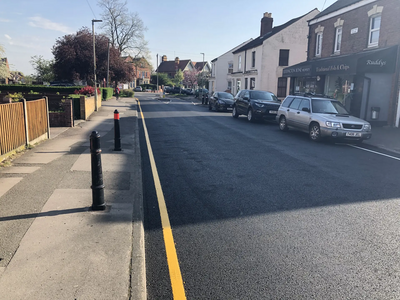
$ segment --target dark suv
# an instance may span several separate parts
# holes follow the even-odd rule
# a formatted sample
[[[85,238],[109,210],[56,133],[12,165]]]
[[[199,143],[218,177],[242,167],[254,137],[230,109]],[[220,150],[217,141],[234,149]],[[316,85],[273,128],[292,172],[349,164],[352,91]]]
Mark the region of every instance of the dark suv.
[[[275,120],[280,103],[279,99],[271,92],[256,90],[240,90],[234,99],[232,114],[233,118],[238,118],[239,115],[247,115],[248,121],[252,122],[259,119],[270,120]]]

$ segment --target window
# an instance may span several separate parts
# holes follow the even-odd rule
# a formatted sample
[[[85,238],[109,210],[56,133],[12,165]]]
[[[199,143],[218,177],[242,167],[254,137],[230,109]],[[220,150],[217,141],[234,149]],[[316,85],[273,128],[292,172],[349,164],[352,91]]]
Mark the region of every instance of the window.
[[[320,32],[316,34],[316,43],[315,56],[321,56],[322,44],[323,33],[321,32]]]
[[[241,63],[242,63],[241,59],[241,55],[239,55],[238,58],[238,71],[241,71],[242,68]]]
[[[368,43],[368,47],[378,46],[379,39],[379,35],[381,22],[381,15],[377,15],[372,17],[371,17],[370,21],[369,38]]]
[[[289,64],[289,50],[280,49],[279,60],[279,66],[288,66]]]
[[[256,53],[254,50],[252,53],[252,63],[251,67],[254,68],[255,68],[255,59]]]
[[[278,79],[278,83],[277,96],[280,97],[286,97],[287,85],[287,78],[285,77],[281,77],[279,78]]]
[[[284,101],[282,103],[282,107],[288,107],[293,99],[295,98],[289,96],[287,97],[286,97]]]
[[[299,109],[300,110],[304,109],[302,108],[307,108],[310,112],[310,103],[308,99],[303,99],[300,104]]]
[[[340,52],[341,47],[342,31],[342,27],[337,27],[336,29],[335,40],[334,49],[334,53],[336,53]]]
[[[248,89],[248,78],[245,78],[245,89]]]
[[[231,90],[232,88],[232,81],[228,81],[228,86],[227,90]]]
[[[250,89],[254,89],[255,87],[255,78],[250,78]]]
[[[228,64],[228,71],[229,75],[231,73],[233,73],[233,63],[231,62],[229,63]]]
[[[299,107],[300,103],[302,99],[300,98],[295,98],[291,103],[289,107],[289,108],[294,109],[296,109],[296,111]]]

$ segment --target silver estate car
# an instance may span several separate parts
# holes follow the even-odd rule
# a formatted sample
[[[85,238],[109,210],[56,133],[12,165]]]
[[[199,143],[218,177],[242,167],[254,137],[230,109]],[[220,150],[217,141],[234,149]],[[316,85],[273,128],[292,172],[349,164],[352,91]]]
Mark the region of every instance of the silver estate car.
[[[285,131],[292,128],[307,132],[312,140],[318,141],[325,137],[345,141],[351,141],[362,142],[363,140],[370,139],[372,135],[371,130],[371,125],[366,121],[350,115],[340,101],[334,99],[321,97],[309,96],[296,96],[287,96],[280,106],[276,118],[279,124],[280,130]]]

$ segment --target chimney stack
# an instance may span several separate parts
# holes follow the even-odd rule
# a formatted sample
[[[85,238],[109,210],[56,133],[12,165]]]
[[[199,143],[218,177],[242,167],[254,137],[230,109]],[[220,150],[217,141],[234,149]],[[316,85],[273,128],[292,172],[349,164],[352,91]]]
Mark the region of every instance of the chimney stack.
[[[267,12],[265,12],[263,17],[261,20],[260,36],[262,36],[271,31],[273,26],[273,21],[272,14]]]
[[[179,57],[176,57],[175,59],[175,63],[178,64],[179,64]]]
[[[167,57],[168,56],[164,55],[162,57],[162,62],[163,62],[167,61]]]

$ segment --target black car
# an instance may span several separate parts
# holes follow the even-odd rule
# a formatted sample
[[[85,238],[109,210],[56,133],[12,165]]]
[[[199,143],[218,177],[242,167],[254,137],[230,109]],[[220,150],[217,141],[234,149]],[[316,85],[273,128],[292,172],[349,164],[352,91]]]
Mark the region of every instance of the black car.
[[[277,97],[273,93],[265,91],[257,90],[240,90],[234,99],[234,103],[232,112],[232,116],[237,119],[239,115],[247,115],[248,121],[252,122],[259,119],[268,120],[275,120],[279,107],[281,103]]]
[[[210,97],[209,102],[209,110],[222,111],[232,110],[233,109],[234,99],[233,95],[229,93],[225,92],[214,92],[212,96]]]
[[[168,93],[173,94],[180,94],[182,93],[182,89],[179,87],[174,87],[170,89],[169,89]]]

